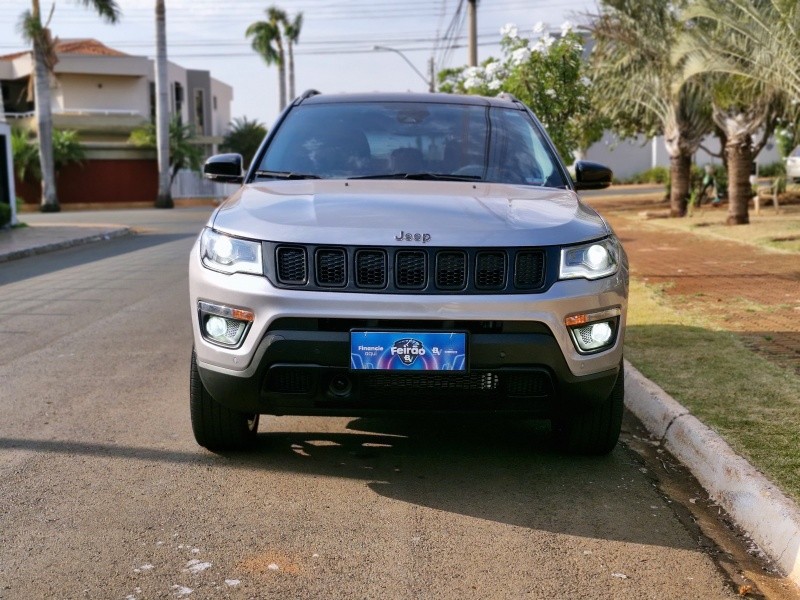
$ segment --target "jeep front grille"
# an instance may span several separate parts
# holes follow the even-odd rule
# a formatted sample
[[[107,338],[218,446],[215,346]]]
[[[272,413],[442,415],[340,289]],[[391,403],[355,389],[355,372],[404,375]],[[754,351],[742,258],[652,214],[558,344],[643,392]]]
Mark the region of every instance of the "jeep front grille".
[[[426,253],[422,251],[408,251],[402,250],[396,252],[395,277],[395,283],[398,288],[417,290],[424,288],[427,284]]]
[[[286,285],[302,285],[306,283],[307,279],[306,253],[304,247],[290,246],[280,246],[276,249],[277,275],[277,279],[279,283]]]
[[[460,290],[464,288],[466,284],[467,266],[467,257],[464,252],[456,251],[442,251],[437,254],[436,259],[436,287],[443,290]]]
[[[475,283],[477,288],[483,290],[498,290],[504,287],[506,271],[505,262],[506,257],[505,252],[499,251],[493,251],[491,252],[482,252],[478,253],[476,263],[476,272]]]
[[[515,287],[522,289],[534,289],[540,286],[544,275],[543,269],[544,265],[538,252],[522,251],[517,253],[514,273],[515,281],[514,279]]]
[[[355,252],[356,262],[356,286],[362,288],[382,288],[386,286],[387,282],[387,259],[385,251],[381,250],[364,249],[360,249]]]
[[[315,254],[315,259],[316,277],[317,285],[321,287],[343,287],[346,283],[346,254],[343,248],[317,248]]]
[[[555,262],[549,270],[546,263],[558,260],[557,248],[551,252],[544,248],[477,248],[471,249],[433,248],[380,248],[349,246],[335,247],[311,245],[294,245],[266,242],[264,250],[267,277],[277,287],[293,289],[404,294],[414,293],[431,294],[482,294],[535,293],[545,291],[551,282],[546,276],[557,271]]]

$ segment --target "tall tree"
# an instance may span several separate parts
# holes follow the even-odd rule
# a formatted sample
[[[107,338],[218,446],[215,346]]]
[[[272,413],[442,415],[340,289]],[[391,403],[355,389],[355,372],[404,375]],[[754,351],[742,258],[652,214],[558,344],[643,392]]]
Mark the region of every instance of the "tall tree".
[[[155,71],[156,79],[155,83],[156,91],[156,144],[159,179],[158,193],[155,203],[155,208],[173,208],[174,204],[171,195],[170,154],[169,128],[170,128],[168,81],[167,73],[168,69],[166,39],[166,12],[164,0],[156,0],[155,12],[156,32],[156,56]]]
[[[749,224],[748,204],[753,194],[750,182],[751,164],[782,118],[794,112],[789,101],[792,86],[764,75],[769,62],[788,59],[771,41],[773,34],[789,30],[797,33],[798,17],[797,2],[752,0],[746,2],[723,0],[701,0],[696,4],[688,5],[681,16],[687,24],[673,52],[673,60],[682,64],[684,76],[690,80],[698,78],[706,83],[711,91],[714,121],[725,134],[726,142],[724,148],[728,173],[729,210],[727,224]],[[800,69],[800,63],[795,56],[790,62]],[[760,141],[754,141],[755,134],[760,134]]]
[[[287,43],[288,65],[288,97],[292,100],[296,97],[295,82],[295,72],[293,46],[299,42],[299,37],[302,29],[303,21],[303,12],[298,12],[292,20],[287,20],[284,26],[284,33]]]
[[[56,212],[60,210],[55,183],[55,168],[52,137],[53,125],[50,86],[50,77],[58,61],[53,37],[49,27],[55,8],[55,1],[51,6],[46,21],[42,19],[40,0],[32,0],[31,10],[22,13],[20,24],[20,31],[26,42],[32,45],[32,54],[34,65],[34,94],[42,184],[41,211],[46,212]],[[121,13],[117,2],[113,0],[78,0],[80,4],[92,9],[106,22],[117,23]]]
[[[693,0],[682,13],[683,20],[689,21],[697,19],[714,23],[722,30],[727,31],[729,35],[717,35],[694,39],[692,44],[697,48],[702,48],[707,58],[703,70],[735,74],[760,81],[772,88],[785,91],[794,101],[800,101],[800,4],[794,0]]]
[[[287,18],[286,13],[276,6],[272,6],[266,10],[267,20],[255,22],[249,25],[245,33],[246,37],[252,38],[251,46],[262,58],[268,66],[274,64],[278,66],[279,86],[279,104],[281,112],[286,106],[286,64],[282,30]]]
[[[712,88],[713,120],[724,133],[725,142],[724,151],[728,175],[728,210],[727,225],[749,224],[749,202],[753,195],[752,186],[750,181],[751,169],[756,157],[774,130],[782,114],[783,102],[779,94],[763,89],[764,85],[750,86],[743,82],[741,76],[727,76],[719,79]],[[756,143],[754,136],[760,133],[760,141]]]
[[[670,157],[670,212],[673,217],[686,215],[690,187],[691,159],[703,139],[712,129],[710,100],[703,86],[683,80],[682,65],[673,63],[672,51],[683,26],[675,10],[677,3],[670,0],[602,0],[600,14],[593,16],[589,28],[596,42],[591,58],[594,97],[600,112],[610,120],[613,129],[624,137],[640,134],[651,135],[663,134],[667,151]]]

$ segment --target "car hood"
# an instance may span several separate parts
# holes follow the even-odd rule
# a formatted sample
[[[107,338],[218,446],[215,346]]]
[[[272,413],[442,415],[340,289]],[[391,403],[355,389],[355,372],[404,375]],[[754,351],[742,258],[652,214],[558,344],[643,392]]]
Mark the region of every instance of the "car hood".
[[[581,242],[608,235],[610,229],[595,211],[581,203],[573,191],[514,185],[431,181],[389,180],[302,180],[298,181],[274,181],[245,185],[218,208],[210,223],[216,230],[240,237],[278,242],[388,246],[411,245],[425,243],[432,246],[539,246]]]

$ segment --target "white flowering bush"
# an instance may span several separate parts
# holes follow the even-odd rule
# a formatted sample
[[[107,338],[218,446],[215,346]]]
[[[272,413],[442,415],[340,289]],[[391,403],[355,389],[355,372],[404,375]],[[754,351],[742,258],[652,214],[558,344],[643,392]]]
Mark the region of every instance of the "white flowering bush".
[[[444,92],[475,94],[493,96],[502,91],[510,93],[529,106],[542,122],[563,158],[569,163],[575,150],[586,146],[601,134],[602,126],[592,121],[590,99],[591,82],[586,75],[586,66],[582,58],[583,40],[570,22],[564,22],[554,36],[542,22],[532,26],[530,35],[522,32],[515,24],[509,23],[501,29],[501,44],[502,54],[500,58],[491,57],[477,67],[463,67],[442,71],[439,75],[439,89]]]

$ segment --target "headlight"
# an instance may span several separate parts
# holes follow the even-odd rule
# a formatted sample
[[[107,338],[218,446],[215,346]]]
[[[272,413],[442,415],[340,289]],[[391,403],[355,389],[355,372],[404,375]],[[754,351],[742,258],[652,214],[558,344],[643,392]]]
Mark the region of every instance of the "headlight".
[[[603,240],[579,246],[562,248],[559,279],[584,278],[592,280],[612,275],[617,272],[619,261],[619,246],[616,239],[612,236]]]
[[[210,269],[228,274],[237,273],[243,273],[263,275],[263,268],[261,250],[261,244],[258,242],[231,237],[206,228],[201,235],[200,246],[200,254],[203,265]]]

